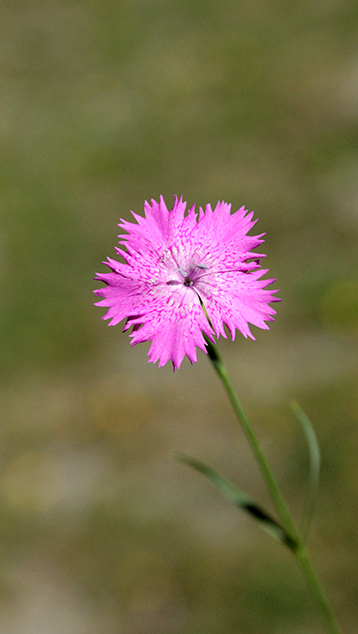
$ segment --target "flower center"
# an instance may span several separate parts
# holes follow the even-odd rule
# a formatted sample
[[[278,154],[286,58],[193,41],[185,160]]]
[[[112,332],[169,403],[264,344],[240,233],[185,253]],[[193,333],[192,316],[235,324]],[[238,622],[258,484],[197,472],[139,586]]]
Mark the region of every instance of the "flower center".
[[[196,267],[200,271],[206,270],[208,267],[202,264],[197,264],[190,268],[189,272],[188,272],[181,268],[178,268],[177,271],[182,276],[183,280],[175,279],[169,280],[165,283],[170,286],[174,286],[182,284],[188,288],[192,288],[195,284],[195,282],[199,279],[200,275],[199,276],[195,270]]]

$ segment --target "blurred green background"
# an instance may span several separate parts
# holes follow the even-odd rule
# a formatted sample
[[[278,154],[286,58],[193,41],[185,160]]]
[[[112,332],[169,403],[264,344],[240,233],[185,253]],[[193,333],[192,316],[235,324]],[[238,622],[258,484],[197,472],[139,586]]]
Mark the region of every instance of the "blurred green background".
[[[317,565],[346,634],[358,632],[358,577],[358,377],[358,4],[352,0],[240,0],[16,0],[0,4],[0,198],[1,368],[0,555],[0,629],[3,634],[308,634],[322,632],[320,621],[292,557],[217,494],[203,478],[170,458],[171,450],[187,452],[218,467],[271,510],[268,495],[216,377],[202,352],[193,368],[186,359],[179,372],[146,364],[147,344],[130,349],[128,336],[100,321],[103,310],[92,306],[95,271],[105,271],[100,261],[114,254],[119,217],[130,218],[129,209],[142,213],[144,200],[163,194],[169,207],[176,193],[197,206],[220,199],[255,210],[258,232],[267,232],[264,252],[283,301],[270,331],[255,331],[256,341],[219,342],[239,393],[298,520],[304,506],[307,478],[307,452],[302,434],[287,404],[294,396],[306,410],[318,431],[323,453],[322,487],[310,541]]]

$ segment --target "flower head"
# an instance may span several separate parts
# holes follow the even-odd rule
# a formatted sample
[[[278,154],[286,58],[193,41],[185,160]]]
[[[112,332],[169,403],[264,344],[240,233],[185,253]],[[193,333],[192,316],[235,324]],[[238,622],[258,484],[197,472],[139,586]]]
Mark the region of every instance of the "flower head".
[[[236,328],[246,337],[255,338],[250,331],[249,324],[268,330],[267,321],[272,321],[276,311],[268,304],[279,300],[274,295],[275,291],[264,289],[275,280],[261,278],[268,271],[261,269],[260,262],[264,255],[251,252],[261,244],[263,235],[247,236],[256,221],[252,220],[253,212],[248,213],[243,206],[231,215],[231,205],[219,201],[214,210],[208,204],[204,212],[201,207],[197,216],[192,206],[185,217],[186,203],[176,197],[173,208],[169,212],[161,195],[159,204],[154,200],[144,205],[145,218],[132,212],[137,224],[122,220],[118,225],[128,233],[119,235],[119,244],[127,249],[115,247],[125,264],[109,258],[107,263],[112,273],[98,273],[96,278],[108,286],[95,290],[96,294],[103,297],[96,305],[110,307],[103,319],[111,319],[109,325],[115,325],[126,318],[125,331],[133,325],[131,345],[152,340],[149,352],[149,362],[159,361],[159,368],[171,360],[175,369],[179,367],[186,354],[192,363],[197,360],[196,345],[206,353],[204,334],[212,340],[214,335],[227,337],[224,328],[225,323],[234,341]]]

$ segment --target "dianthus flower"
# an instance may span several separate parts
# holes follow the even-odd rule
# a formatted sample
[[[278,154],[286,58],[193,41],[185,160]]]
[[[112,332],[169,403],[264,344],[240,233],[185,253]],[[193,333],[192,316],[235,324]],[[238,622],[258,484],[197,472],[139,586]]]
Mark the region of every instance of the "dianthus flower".
[[[133,325],[131,345],[152,340],[148,362],[159,362],[159,368],[171,360],[175,371],[186,354],[191,363],[197,360],[196,345],[206,353],[205,335],[213,341],[213,335],[227,337],[224,328],[225,323],[234,341],[236,328],[246,337],[255,338],[250,331],[249,324],[268,330],[267,321],[272,321],[276,311],[268,304],[279,300],[273,295],[278,291],[264,290],[274,279],[259,279],[268,271],[261,269],[260,261],[265,256],[251,251],[262,243],[263,234],[255,236],[246,235],[255,223],[252,212],[248,213],[243,206],[231,215],[231,205],[219,201],[214,210],[207,204],[205,211],[200,207],[198,218],[193,206],[185,216],[186,203],[176,197],[173,208],[169,212],[161,195],[159,204],[154,200],[144,203],[145,217],[132,213],[138,224],[123,220],[117,225],[128,233],[119,235],[119,244],[127,249],[115,247],[125,264],[109,258],[107,263],[112,273],[98,273],[96,278],[108,285],[94,292],[103,298],[96,305],[110,307],[103,319],[111,319],[109,325],[115,325],[126,318],[125,331]]]

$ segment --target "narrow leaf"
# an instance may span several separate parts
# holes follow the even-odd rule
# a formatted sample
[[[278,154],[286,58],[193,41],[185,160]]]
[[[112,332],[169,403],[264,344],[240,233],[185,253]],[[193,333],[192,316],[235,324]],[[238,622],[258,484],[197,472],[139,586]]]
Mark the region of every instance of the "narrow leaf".
[[[302,535],[304,540],[307,540],[307,538],[313,515],[318,493],[320,473],[320,468],[321,458],[320,449],[316,434],[310,420],[296,401],[291,402],[291,408],[300,423],[306,438],[309,451],[309,459],[310,463],[308,493],[306,507],[304,514],[302,526]]]
[[[222,476],[212,468],[196,459],[184,454],[173,454],[177,460],[190,466],[204,475],[219,492],[227,499],[235,505],[251,515],[259,524],[264,530],[277,540],[282,542],[294,551],[295,544],[291,537],[286,532],[270,515],[251,498],[230,481]]]

